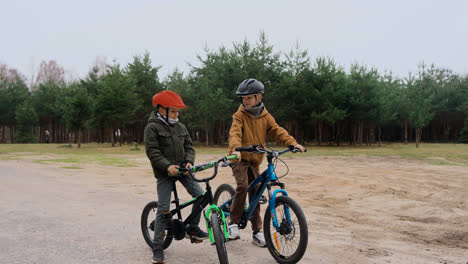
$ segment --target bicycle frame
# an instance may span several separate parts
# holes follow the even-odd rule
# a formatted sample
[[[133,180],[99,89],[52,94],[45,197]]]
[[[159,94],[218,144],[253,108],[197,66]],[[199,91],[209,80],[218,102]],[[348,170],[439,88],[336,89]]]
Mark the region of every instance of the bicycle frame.
[[[206,183],[206,192],[202,195],[196,197],[180,205],[179,202],[176,186],[176,180],[174,180],[173,185],[174,200],[170,203],[174,203],[176,208],[170,211],[170,218],[177,214],[178,219],[182,220],[181,210],[193,204],[197,207],[196,210],[191,212],[183,222],[185,227],[190,223],[194,217],[203,211],[204,220],[205,219],[210,241],[212,243],[214,243],[214,239],[211,226],[210,220],[210,214],[214,211],[218,211],[222,217],[224,228],[224,234],[226,239],[228,239],[229,235],[227,231],[227,226],[224,213],[220,208],[213,203],[213,197],[211,187],[207,181]],[[204,208],[210,204],[210,206],[206,212],[205,212]]]
[[[267,169],[263,172],[250,184],[247,192],[254,190],[255,186],[260,183],[260,185],[254,195],[249,205],[245,210],[245,213],[242,220],[240,224],[240,228],[245,228],[247,224],[248,220],[250,220],[254,212],[254,210],[258,204],[262,195],[266,189],[268,189],[269,203],[269,209],[272,216],[273,224],[276,229],[279,229],[279,225],[277,220],[275,207],[276,203],[276,196],[280,193],[285,196],[289,196],[287,192],[284,188],[285,187],[283,183],[277,182],[278,179],[276,174],[274,171],[274,166],[271,160],[268,160],[268,165]],[[232,202],[235,196],[235,195],[227,201],[218,207],[223,208]],[[289,210],[286,206],[285,212],[287,220],[290,220]],[[272,186],[279,186],[280,188],[272,192]],[[224,212],[224,214],[229,215],[231,212]]]

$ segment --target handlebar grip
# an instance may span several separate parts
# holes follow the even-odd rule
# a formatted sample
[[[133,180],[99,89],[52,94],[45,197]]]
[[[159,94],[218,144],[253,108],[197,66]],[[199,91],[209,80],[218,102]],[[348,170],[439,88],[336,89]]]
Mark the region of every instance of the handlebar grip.
[[[230,156],[226,156],[226,159],[229,160],[234,160],[238,159],[238,155],[236,154]]]
[[[234,151],[244,151],[251,152],[257,150],[253,147],[238,147],[234,149],[236,150]]]
[[[296,148],[295,148],[291,151],[296,152],[301,152],[300,149]],[[307,148],[306,150],[305,148],[303,152],[307,152]]]
[[[177,171],[176,175],[169,174],[171,173],[168,170],[168,176],[175,176],[180,175],[184,173],[189,171],[196,172],[197,170],[198,169],[194,166],[192,166],[188,168],[179,168],[175,171]]]
[[[300,152],[300,150],[294,147],[296,146],[292,145],[289,145],[289,149],[294,152]],[[307,150],[308,149],[304,148],[304,152],[307,152]]]
[[[173,177],[171,176],[176,176],[182,173],[184,173],[179,169],[181,168],[177,169],[176,170],[176,175],[172,175],[168,170],[168,176]],[[186,168],[185,171],[187,171]]]

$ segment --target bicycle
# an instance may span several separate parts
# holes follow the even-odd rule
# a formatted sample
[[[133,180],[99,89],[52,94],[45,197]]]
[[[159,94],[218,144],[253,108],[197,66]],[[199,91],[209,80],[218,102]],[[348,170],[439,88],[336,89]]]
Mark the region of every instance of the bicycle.
[[[265,204],[267,200],[263,194],[266,188],[268,190],[268,200],[269,206],[265,213],[263,226],[265,235],[266,245],[270,253],[277,262],[284,264],[297,263],[303,256],[306,250],[308,239],[307,221],[301,208],[294,200],[289,197],[284,184],[280,182],[275,172],[275,166],[279,156],[287,152],[296,152],[300,150],[291,146],[287,149],[279,151],[275,150],[268,150],[256,145],[246,147],[239,147],[234,150],[239,151],[247,151],[251,153],[267,154],[268,168],[262,173],[249,185],[248,192],[252,191],[259,183],[259,186],[247,208],[246,204],[239,228],[242,229],[246,227],[248,222],[251,218],[255,209],[259,203]],[[230,184],[222,184],[216,189],[214,197],[214,201],[224,213],[228,217],[230,213],[230,208],[235,195],[235,190]],[[272,192],[272,186],[277,186],[280,188]],[[277,197],[280,192],[283,195]]]
[[[210,243],[216,246],[219,262],[225,264],[229,264],[225,243],[229,237],[227,230],[226,218],[223,212],[214,204],[213,196],[209,182],[217,176],[218,168],[219,163],[223,162],[222,166],[227,167],[229,160],[237,159],[237,155],[233,155],[224,157],[218,160],[195,166],[188,168],[178,168],[178,176],[173,176],[173,186],[172,191],[174,195],[174,200],[170,202],[175,204],[175,209],[171,210],[167,215],[165,236],[164,237],[163,249],[167,248],[172,244],[173,239],[178,240],[185,238],[186,231],[190,226],[191,220],[197,215],[203,211],[203,215],[206,222]],[[197,182],[204,182],[206,185],[206,192],[202,195],[198,196],[187,202],[180,204],[177,193],[176,184],[177,177],[183,177],[186,172]],[[158,203],[157,201],[151,201],[144,207],[141,217],[141,227],[144,239],[150,248],[153,248],[152,236],[154,232],[154,228]],[[194,175],[194,173],[208,169],[214,167],[214,174],[210,177],[198,179]],[[199,209],[192,211],[190,215],[184,220],[182,220],[181,210],[193,204]],[[195,243],[202,242],[190,236],[191,243]],[[206,213],[204,209],[209,203],[210,205]],[[177,214],[177,218],[172,218]]]

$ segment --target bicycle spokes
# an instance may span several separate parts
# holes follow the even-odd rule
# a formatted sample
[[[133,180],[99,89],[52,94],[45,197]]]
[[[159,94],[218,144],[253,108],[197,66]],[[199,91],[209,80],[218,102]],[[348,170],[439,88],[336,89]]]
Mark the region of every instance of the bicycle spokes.
[[[217,203],[220,203],[220,209],[225,212],[230,212],[231,208],[231,204],[233,203],[229,202],[232,200],[230,194],[226,192],[225,192],[221,194],[219,198],[219,202]]]
[[[279,226],[275,227],[274,221],[269,222],[271,223],[270,230],[272,230],[272,239],[273,245],[278,252],[279,253],[284,256],[290,256],[295,253],[298,247],[300,239],[300,234],[296,230],[299,226],[297,217],[292,210],[289,210],[289,207],[285,205],[279,205],[276,209],[276,217],[278,225]]]

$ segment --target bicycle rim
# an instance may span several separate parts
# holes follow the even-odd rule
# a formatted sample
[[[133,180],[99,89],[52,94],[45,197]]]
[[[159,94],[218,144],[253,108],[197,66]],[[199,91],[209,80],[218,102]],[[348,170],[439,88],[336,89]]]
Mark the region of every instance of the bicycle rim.
[[[306,221],[301,209],[294,201],[287,197],[278,197],[276,201],[276,216],[278,220],[279,229],[275,228],[270,214],[268,213],[265,217],[265,221],[268,221],[268,226],[265,225],[265,232],[267,245],[273,257],[280,263],[295,263],[301,259],[307,246],[308,234]],[[289,211],[289,218],[288,220],[286,211]]]

